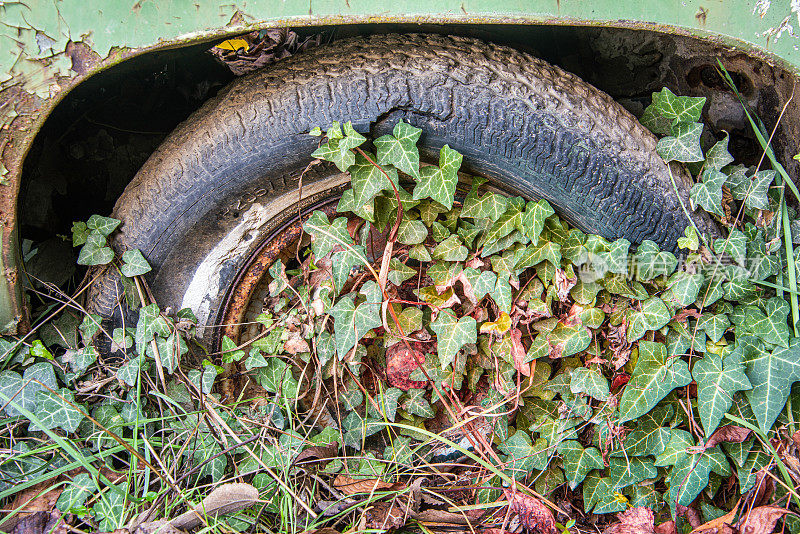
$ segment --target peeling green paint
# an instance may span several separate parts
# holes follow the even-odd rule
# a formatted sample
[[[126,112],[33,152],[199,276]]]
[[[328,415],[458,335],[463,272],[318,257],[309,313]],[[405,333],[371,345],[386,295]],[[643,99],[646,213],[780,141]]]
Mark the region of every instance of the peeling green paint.
[[[16,200],[22,161],[35,134],[50,111],[63,95],[86,77],[134,55],[157,48],[172,47],[195,41],[219,39],[251,30],[269,27],[391,22],[419,23],[588,25],[648,29],[705,38],[755,54],[796,74],[800,73],[800,40],[787,30],[797,16],[787,0],[773,0],[773,6],[752,0],[651,0],[646,2],[621,0],[403,0],[197,0],[0,0],[0,223],[1,263],[5,276],[0,277],[0,331],[13,331],[20,320],[21,294],[17,281]],[[20,93],[28,96],[25,106],[17,105]]]

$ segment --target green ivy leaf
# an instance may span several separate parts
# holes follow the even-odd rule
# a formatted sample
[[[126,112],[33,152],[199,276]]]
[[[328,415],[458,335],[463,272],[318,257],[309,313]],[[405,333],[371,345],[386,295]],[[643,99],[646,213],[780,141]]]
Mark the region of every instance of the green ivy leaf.
[[[399,225],[397,239],[401,244],[413,245],[423,243],[427,237],[428,233],[427,228],[423,222],[419,220],[412,220],[404,218]]]
[[[311,247],[315,257],[319,259],[324,257],[333,250],[335,246],[339,245],[346,248],[354,244],[347,230],[347,219],[343,217],[336,218],[333,222],[329,222],[327,215],[320,211],[314,211],[303,225],[303,230],[310,235],[312,240]]]
[[[67,513],[71,509],[84,506],[89,496],[97,493],[98,489],[96,484],[89,473],[79,473],[71,480],[67,482],[57,500],[55,505],[57,509],[63,513]]]
[[[435,416],[435,412],[428,401],[424,397],[426,389],[409,389],[407,392],[407,396],[403,403],[403,409],[408,413],[412,415],[417,415],[426,419],[428,419]]]
[[[515,265],[515,269],[524,269],[538,264],[545,260],[550,261],[553,266],[559,266],[561,262],[561,246],[557,243],[541,240],[537,244],[526,247],[524,252]]]
[[[690,433],[680,429],[670,429],[671,437],[663,452],[656,456],[655,466],[672,466],[682,460],[689,455],[690,449],[695,446],[695,442]]]
[[[152,268],[137,248],[123,253],[122,259],[123,263],[120,269],[123,275],[129,277],[139,276],[150,272]]]
[[[762,345],[757,339],[745,336],[737,340],[738,344],[735,350],[742,357],[746,367],[746,375],[753,387],[746,394],[760,428],[765,432],[769,431],[778,415],[783,408],[789,395],[792,384],[800,379],[800,338],[791,338],[788,348],[780,346],[773,351],[765,350]]]
[[[129,386],[134,386],[138,379],[140,367],[140,361],[138,357],[134,357],[118,368],[116,377],[125,383]]]
[[[481,240],[481,244],[486,245],[491,245],[497,242],[498,240],[507,236],[513,232],[522,228],[523,218],[523,213],[517,205],[509,203],[505,212],[498,218],[494,220],[489,230],[484,235]]]
[[[668,135],[672,133],[674,125],[680,122],[696,122],[700,120],[702,109],[706,101],[705,97],[677,96],[665,87],[661,91],[652,93],[652,103],[645,110],[640,120],[642,124],[656,134],[663,135]]]
[[[736,392],[751,389],[751,385],[746,375],[741,352],[733,352],[724,357],[711,353],[706,353],[702,359],[696,361],[692,370],[693,377],[697,384],[698,408],[705,433],[708,438],[718,426],[733,403],[733,397]]]
[[[698,320],[697,329],[705,332],[713,343],[717,343],[722,337],[727,329],[732,325],[726,314],[705,314]]]
[[[551,347],[551,357],[569,357],[587,349],[591,343],[592,337],[591,332],[582,325],[566,326],[561,322],[547,335],[547,339]]]
[[[639,280],[643,281],[647,281],[662,275],[669,276],[676,269],[678,261],[672,253],[665,251],[661,251],[656,243],[650,240],[645,240],[640,244],[634,257],[636,268],[636,273]]]
[[[91,232],[88,228],[85,222],[79,221],[75,221],[71,227],[73,247],[79,246],[85,244],[89,234]]]
[[[336,289],[337,293],[341,292],[345,284],[349,278],[353,269],[366,264],[366,249],[360,245],[354,245],[343,250],[335,252],[332,256],[332,270],[334,285]]]
[[[670,312],[662,300],[658,297],[651,297],[641,303],[641,311],[635,311],[629,310],[629,322],[627,335],[628,341],[633,342],[638,340],[644,336],[647,331],[652,330],[658,330],[667,324],[671,318]]]
[[[353,193],[353,200],[354,206],[361,206],[372,204],[375,197],[384,190],[393,190],[392,184],[398,185],[399,181],[397,171],[395,168],[389,165],[384,165],[382,170],[374,165],[362,153],[356,154],[354,163],[349,168]],[[375,158],[372,153],[364,152],[374,162]]]
[[[441,310],[435,321],[430,324],[437,337],[438,354],[442,370],[454,362],[457,353],[466,343],[476,343],[477,339],[477,325],[475,319],[469,316],[458,319],[454,313],[448,309]]]
[[[334,319],[334,333],[339,360],[343,359],[348,353],[368,331],[382,325],[380,310],[380,303],[370,302],[364,302],[355,307],[353,295],[348,295],[341,298],[329,312]]]
[[[123,483],[115,486],[111,486],[104,496],[97,501],[92,508],[95,518],[98,522],[98,531],[110,532],[122,527],[125,513],[125,497],[126,493],[125,489],[126,485]]]
[[[390,261],[390,269],[388,273],[388,281],[395,285],[399,286],[406,280],[418,274],[417,270],[411,267],[406,265],[396,258],[392,258]]]
[[[789,304],[782,298],[778,297],[774,297],[767,301],[766,310],[766,314],[754,306],[747,306],[745,312],[745,321],[746,331],[760,338],[764,341],[773,345],[777,345],[789,348],[789,330],[787,324],[787,319],[789,312]]]
[[[721,208],[722,198],[722,188],[726,179],[726,175],[719,171],[714,169],[706,169],[702,175],[702,182],[694,184],[690,192],[690,198],[693,210],[698,206],[700,206],[709,213],[713,213],[722,217],[723,213]]]
[[[107,217],[103,217],[95,214],[90,217],[85,226],[91,231],[95,231],[107,238],[120,224],[122,222],[119,220]]]
[[[395,126],[392,135],[385,135],[375,139],[374,144],[377,149],[378,163],[382,165],[393,165],[401,171],[419,180],[419,151],[416,144],[420,137],[422,130],[400,120]]]
[[[609,458],[610,483],[617,489],[622,489],[647,479],[652,479],[657,477],[657,470],[652,459],[639,457],[630,458],[618,457]]]
[[[769,210],[768,189],[773,182],[776,174],[775,170],[763,170],[757,172],[750,178],[744,198],[744,202],[747,208]]]
[[[437,245],[431,253],[432,258],[436,260],[451,261],[457,262],[464,261],[469,253],[467,248],[463,245],[459,236],[455,235],[451,235]]]
[[[88,236],[85,245],[81,248],[77,262],[79,265],[92,266],[109,264],[114,258],[114,254],[111,248],[107,246],[106,239],[103,235],[96,231],[92,231]]]
[[[666,347],[662,344],[646,341],[639,341],[639,357],[630,380],[626,386],[619,403],[620,423],[630,421],[647,413],[663,398],[675,388],[685,386],[691,382],[692,378],[686,362],[679,358],[667,359]]]
[[[425,198],[430,198],[439,203],[448,210],[452,208],[458,177],[457,173],[463,159],[462,155],[445,144],[440,152],[439,167],[433,166],[423,167],[420,171],[420,178],[413,191],[413,198],[417,200]]]
[[[355,163],[355,156],[351,150],[366,142],[366,138],[354,130],[351,123],[347,122],[344,127],[345,133],[343,137],[337,123],[327,132],[329,140],[312,153],[312,157],[332,162],[338,167],[340,171],[346,172],[349,167]]]
[[[697,298],[705,277],[701,274],[694,274],[684,271],[679,271],[670,276],[668,283],[668,289],[662,296],[663,300],[671,303],[676,306],[685,307],[693,303]]]
[[[687,226],[684,231],[684,237],[679,238],[677,241],[678,247],[684,249],[695,252],[699,249],[699,238],[697,233],[693,226]]]
[[[38,391],[36,395],[36,416],[40,421],[34,426],[38,429],[46,430],[57,428],[61,428],[67,432],[75,432],[84,417],[82,411],[75,406],[75,396],[73,392],[66,388],[62,388],[56,392],[46,391]]]
[[[547,444],[546,440],[540,438],[533,443],[529,434],[523,430],[519,430],[501,443],[498,448],[508,456],[507,465],[514,475],[514,478],[521,479],[528,475],[532,469],[541,470],[545,469],[548,463]]]
[[[471,191],[465,198],[460,216],[463,218],[475,218],[488,219],[492,221],[498,220],[502,214],[506,212],[508,201],[505,196],[492,192],[485,193],[482,197],[478,197],[478,189],[486,180],[482,178],[475,178],[473,181]]]
[[[509,313],[511,312],[512,296],[511,286],[509,280],[498,276],[494,288],[489,293],[489,294],[501,312]]]
[[[727,239],[717,239],[714,243],[714,251],[719,254],[727,254],[740,264],[744,263],[746,255],[747,240],[744,234],[740,231],[732,228]]]
[[[609,385],[607,379],[597,370],[584,367],[579,367],[571,371],[570,389],[572,393],[576,394],[583,393],[603,402],[607,400],[609,396]]]
[[[599,471],[594,471],[587,476],[583,484],[583,492],[584,508],[586,513],[592,512],[597,514],[619,512],[625,510],[627,506],[627,500],[622,494],[618,492],[609,478],[600,476]]]
[[[18,408],[31,412],[35,412],[36,406],[37,393],[45,391],[49,388],[54,390],[58,387],[52,364],[45,362],[30,365],[24,372],[22,377],[14,371],[4,371],[0,373],[0,391],[5,397],[0,400],[8,417],[24,415]]]
[[[563,459],[563,467],[565,476],[568,481],[571,488],[575,489],[592,469],[602,469],[605,467],[601,453],[597,448],[593,447],[584,448],[577,440],[569,440],[563,442],[558,445],[558,451]]]
[[[726,134],[723,140],[717,142],[706,154],[705,168],[720,170],[724,167],[733,162],[734,158],[730,154],[728,150],[729,136]]]
[[[703,128],[703,124],[694,122],[690,123],[681,122],[675,125],[672,130],[673,135],[662,138],[658,141],[656,149],[657,153],[667,162],[673,161],[686,162],[694,162],[703,161],[704,158],[700,144],[700,138]]]
[[[553,209],[545,199],[541,199],[536,202],[530,201],[527,203],[526,208],[522,222],[522,228],[524,232],[534,245],[537,244],[546,220],[555,213]]]

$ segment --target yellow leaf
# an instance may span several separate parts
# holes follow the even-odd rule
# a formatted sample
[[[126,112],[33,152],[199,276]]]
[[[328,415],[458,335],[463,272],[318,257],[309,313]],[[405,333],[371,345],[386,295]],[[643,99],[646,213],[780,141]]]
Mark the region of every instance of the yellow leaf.
[[[235,51],[242,49],[246,52],[249,48],[249,44],[246,40],[242,39],[229,39],[217,45],[216,44],[216,48],[224,50]]]
[[[509,315],[505,312],[501,312],[500,318],[493,322],[487,322],[481,325],[480,329],[480,333],[493,333],[499,335],[501,335],[508,331],[511,327],[511,320]]]

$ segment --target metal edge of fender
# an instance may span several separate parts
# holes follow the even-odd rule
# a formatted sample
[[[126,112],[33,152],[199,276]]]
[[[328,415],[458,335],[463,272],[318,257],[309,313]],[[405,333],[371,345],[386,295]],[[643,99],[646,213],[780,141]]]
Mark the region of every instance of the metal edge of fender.
[[[798,75],[800,71],[800,42],[793,32],[794,19],[800,27],[800,14],[788,5],[772,6],[768,0],[701,0],[636,2],[629,0],[531,0],[523,3],[513,0],[432,0],[424,4],[415,0],[397,0],[380,5],[371,0],[243,0],[236,4],[219,0],[139,0],[135,2],[119,0],[0,0],[0,201],[0,334],[13,334],[29,326],[20,283],[21,269],[17,239],[16,210],[23,162],[34,137],[52,110],[70,90],[89,77],[139,54],[199,42],[208,41],[268,27],[294,27],[367,23],[400,23],[570,25],[644,29],[696,37],[745,52]]]

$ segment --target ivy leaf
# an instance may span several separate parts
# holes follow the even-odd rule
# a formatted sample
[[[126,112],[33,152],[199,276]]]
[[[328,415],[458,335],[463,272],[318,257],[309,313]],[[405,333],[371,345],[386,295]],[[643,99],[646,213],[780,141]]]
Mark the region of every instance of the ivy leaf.
[[[135,276],[139,276],[151,271],[152,269],[149,264],[138,249],[133,249],[123,253],[122,259],[123,263],[120,269],[123,275],[130,278]]]
[[[431,253],[432,258],[436,260],[451,261],[459,262],[466,260],[468,253],[468,249],[463,245],[459,236],[455,235],[451,235],[436,246]]]
[[[380,303],[364,302],[355,307],[353,295],[348,295],[341,298],[329,312],[334,319],[334,333],[338,357],[341,361],[367,332],[382,325],[380,310]]]
[[[677,266],[678,261],[672,253],[665,251],[661,251],[656,243],[650,240],[645,240],[640,244],[634,257],[636,264],[636,273],[640,281],[646,281],[662,275],[668,276],[674,271]]]
[[[516,230],[518,230],[522,227],[523,219],[523,213],[516,204],[510,203],[505,212],[498,218],[494,220],[492,225],[489,230],[481,239],[481,243],[485,245],[490,245],[496,242],[500,239],[507,236]]]
[[[89,230],[97,232],[106,238],[120,225],[121,221],[113,218],[98,216],[100,215],[92,215],[87,222],[86,226]]]
[[[332,272],[334,284],[337,292],[341,292],[345,283],[346,283],[350,276],[353,268],[365,265],[366,255],[366,249],[360,245],[354,245],[343,250],[335,252],[332,256]]]
[[[354,163],[349,168],[353,193],[353,200],[354,206],[362,206],[373,203],[374,198],[383,190],[393,190],[392,184],[398,185],[398,177],[397,170],[393,167],[389,165],[385,165],[382,170],[375,166],[362,153],[356,154]],[[370,159],[375,160],[374,155],[370,153],[365,153]]]
[[[710,437],[732,405],[734,392],[751,389],[751,385],[746,375],[741,352],[734,352],[729,354],[724,358],[718,354],[708,353],[701,359],[696,361],[692,370],[693,377],[697,384],[698,408],[706,436]]]
[[[648,458],[634,457],[635,458],[614,457],[609,459],[610,481],[613,486],[617,489],[621,489],[646,479],[652,479],[657,477],[657,470],[652,459]]]
[[[401,222],[398,229],[397,239],[401,244],[413,245],[423,243],[427,237],[428,233],[427,228],[423,222],[419,220],[411,220],[404,218]]]
[[[684,237],[680,237],[677,241],[678,247],[684,249],[694,252],[699,249],[699,237],[695,229],[691,226],[687,226],[684,231]]]
[[[345,247],[352,246],[353,242],[347,230],[347,219],[343,217],[336,218],[333,222],[329,222],[327,215],[320,211],[314,211],[303,225],[303,230],[310,235],[312,240],[311,245],[315,257],[319,259],[324,257],[333,250],[334,247],[338,245]]]
[[[85,222],[79,221],[75,221],[71,227],[73,248],[85,244],[89,234],[91,232],[88,228]]]
[[[294,378],[288,364],[278,357],[271,357],[267,359],[268,366],[264,367],[260,367],[256,368],[255,376],[259,384],[263,388],[271,393],[280,393],[286,396],[286,398],[292,398],[296,392],[297,388],[297,382]],[[205,386],[205,376],[204,379],[204,388]]]
[[[457,319],[454,313],[448,309],[441,310],[435,321],[432,322],[431,326],[437,337],[438,354],[442,370],[450,364],[454,362],[457,352],[467,343],[476,343],[477,339],[477,325],[475,319],[468,316]]]
[[[473,181],[471,191],[465,198],[460,216],[463,218],[481,218],[496,221],[502,214],[506,212],[508,201],[505,196],[492,192],[485,193],[482,197],[478,197],[478,187],[484,183],[486,179],[476,178]]]
[[[57,428],[61,428],[67,432],[75,432],[84,417],[83,413],[75,405],[75,396],[73,392],[66,388],[62,388],[56,392],[46,391],[38,391],[36,395],[36,415],[40,422],[34,426],[39,429],[46,430]]]
[[[581,483],[589,472],[593,469],[602,469],[605,467],[601,453],[597,448],[593,447],[584,448],[577,440],[569,440],[563,442],[558,445],[558,452],[563,458],[563,467],[565,476],[568,481],[571,488],[574,489]]]
[[[717,254],[727,254],[740,264],[744,263],[746,252],[747,240],[744,234],[740,231],[732,228],[727,239],[717,239],[714,243],[714,249]]]
[[[726,134],[724,139],[716,143],[706,154],[705,168],[720,170],[727,165],[733,162],[734,158],[730,154],[728,150],[729,136]]]
[[[607,400],[609,396],[609,387],[607,379],[597,370],[584,367],[580,367],[572,370],[571,374],[570,387],[571,392],[575,394],[584,393],[598,400],[603,402]]]
[[[769,431],[778,415],[783,408],[789,395],[792,384],[800,379],[800,338],[792,338],[789,343],[789,347],[779,347],[772,351],[765,350],[759,340],[749,337],[743,337],[738,340],[738,344],[735,350],[741,354],[746,367],[746,375],[753,387],[746,394],[760,428],[765,432]]]
[[[746,166],[742,165],[737,165],[729,168],[725,183],[724,185],[729,188],[734,198],[742,201],[747,195],[750,185],[750,179],[747,175],[748,170]]]
[[[528,201],[522,222],[523,231],[528,237],[534,245],[538,243],[538,240],[544,227],[545,220],[555,213],[553,209],[545,199],[541,199],[536,202]]]
[[[619,403],[620,423],[632,420],[647,413],[663,398],[675,388],[685,386],[691,382],[692,378],[686,362],[679,358],[667,359],[666,347],[662,344],[642,340],[639,344],[639,357],[634,371],[624,391]]]
[[[14,371],[3,371],[0,375],[0,391],[6,398],[0,399],[1,404],[9,417],[15,417],[23,414],[18,408],[31,412],[35,412],[37,395],[38,392],[45,391],[49,388],[54,390],[58,388],[53,366],[49,363],[44,362],[30,365],[24,372],[22,377]]]
[[[393,285],[399,286],[406,280],[418,274],[415,269],[402,263],[401,261],[396,258],[391,258],[390,263],[390,269],[388,273],[388,279]]]
[[[774,180],[776,173],[774,170],[763,170],[757,172],[750,179],[746,195],[744,198],[744,202],[747,207],[754,209],[761,209],[765,210],[769,209],[768,189]]]
[[[89,473],[78,473],[72,480],[67,482],[56,503],[56,508],[63,513],[67,513],[71,509],[83,506],[90,495],[97,493],[98,489],[96,484]]]
[[[627,499],[620,493],[616,489],[609,477],[602,477],[598,474],[593,475],[591,473],[586,478],[583,484],[583,488],[584,508],[586,513],[592,512],[597,514],[619,512],[625,510],[627,506]]]
[[[507,313],[511,313],[512,297],[511,286],[509,280],[501,276],[498,276],[494,288],[489,293],[500,311]]]
[[[685,307],[693,303],[697,298],[705,277],[701,274],[692,274],[685,271],[679,271],[670,276],[668,283],[668,289],[662,296],[663,300],[680,307]]]
[[[351,123],[347,122],[344,126],[344,136],[336,126],[338,126],[335,122],[333,127],[327,131],[329,140],[312,153],[312,157],[332,162],[338,167],[340,171],[346,172],[349,167],[355,163],[355,156],[351,150],[366,142],[366,138],[354,130]]]
[[[103,235],[96,231],[92,231],[88,236],[85,245],[81,248],[77,262],[80,265],[91,266],[108,264],[113,260],[114,254],[111,248],[107,246],[106,239]]]
[[[395,125],[392,135],[385,135],[380,137],[373,142],[377,150],[378,163],[382,165],[393,165],[403,172],[418,180],[420,178],[419,171],[419,151],[416,145],[423,131],[401,120]]]
[[[403,409],[408,413],[414,415],[418,415],[426,419],[436,416],[435,413],[430,404],[424,397],[427,389],[409,389],[407,392],[407,397],[403,403]]]
[[[731,325],[731,323],[727,315],[723,314],[705,314],[697,321],[697,329],[705,332],[713,343],[717,343],[721,339],[725,332]]]
[[[663,452],[656,456],[655,466],[670,466],[674,465],[688,456],[690,448],[695,447],[695,442],[690,433],[680,429],[670,429],[671,433],[671,437]]]
[[[417,200],[425,198],[430,198],[444,206],[448,210],[452,208],[458,177],[457,173],[463,159],[462,155],[445,144],[440,152],[439,167],[433,166],[423,167],[420,171],[420,178],[413,191],[413,198]]]
[[[509,457],[508,468],[514,472],[515,478],[524,478],[533,469],[541,471],[546,467],[548,462],[547,445],[547,441],[539,437],[534,444],[529,434],[522,430],[518,430],[514,434],[501,443],[498,448]]]
[[[696,122],[700,120],[702,109],[706,101],[705,97],[677,96],[665,87],[661,91],[652,93],[652,103],[645,110],[640,120],[642,124],[654,133],[662,135],[669,135],[672,131],[674,125],[680,122]]]
[[[556,243],[548,241],[541,241],[536,244],[529,245],[524,252],[515,265],[515,269],[524,269],[538,264],[545,260],[550,261],[552,265],[559,266],[561,262],[561,246]]]
[[[125,513],[125,505],[126,485],[123,483],[115,486],[111,486],[105,494],[104,498],[99,499],[92,508],[95,518],[98,522],[98,531],[110,532],[122,527]]]
[[[662,138],[658,141],[656,149],[657,153],[667,162],[673,161],[686,162],[694,162],[703,161],[704,158],[700,144],[700,138],[703,128],[703,124],[694,122],[690,123],[681,122],[675,125],[672,130],[673,135]]]
[[[702,182],[694,184],[690,191],[690,198],[692,205],[692,210],[699,206],[708,212],[723,216],[721,207],[722,199],[722,188],[726,179],[726,174],[714,169],[706,169],[702,175]]]
[[[764,341],[773,345],[777,345],[789,348],[789,330],[787,324],[787,319],[789,312],[789,305],[783,298],[777,297],[773,297],[767,302],[766,309],[766,314],[754,306],[747,306],[745,313],[745,323],[747,331],[760,338]]]
[[[708,486],[712,463],[707,454],[694,454],[686,456],[673,466],[666,480],[669,487],[669,501],[673,514],[677,503],[683,506],[689,506],[704,488]]]
[[[629,323],[627,335],[628,341],[633,342],[638,340],[644,336],[647,331],[652,330],[658,330],[664,326],[670,321],[671,317],[668,309],[662,300],[658,297],[651,297],[641,303],[641,311],[629,311]]]

